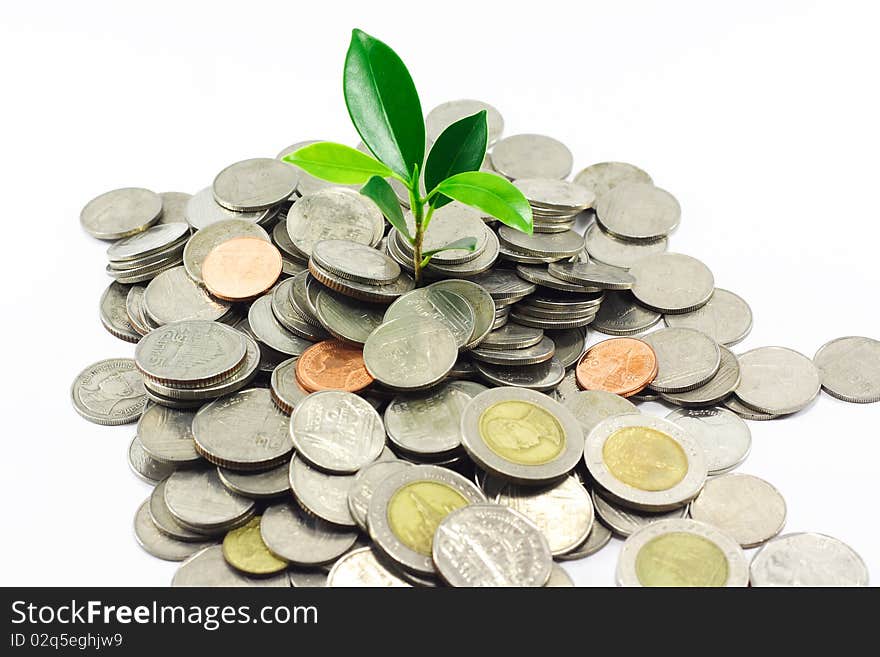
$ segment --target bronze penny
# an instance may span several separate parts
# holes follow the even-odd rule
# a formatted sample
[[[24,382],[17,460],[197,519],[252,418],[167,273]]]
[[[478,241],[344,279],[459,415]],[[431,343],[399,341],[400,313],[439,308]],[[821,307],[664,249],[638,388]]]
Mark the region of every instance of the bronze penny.
[[[576,368],[576,379],[579,386],[586,390],[601,390],[627,397],[636,394],[646,388],[656,377],[658,369],[657,358],[652,348],[642,340],[631,338],[613,338],[598,343],[587,350],[580,360]]]
[[[259,238],[251,237],[238,237],[226,241],[213,248],[202,263],[202,277],[206,287],[211,294],[221,299],[229,301],[244,301],[258,297],[270,289],[280,276],[282,269],[282,256],[274,245]]]
[[[361,347],[348,345],[336,340],[328,340],[317,343],[303,352],[300,356],[296,366],[296,378],[303,387],[313,392],[323,390],[341,390],[351,392],[359,392],[375,381],[365,368]]]

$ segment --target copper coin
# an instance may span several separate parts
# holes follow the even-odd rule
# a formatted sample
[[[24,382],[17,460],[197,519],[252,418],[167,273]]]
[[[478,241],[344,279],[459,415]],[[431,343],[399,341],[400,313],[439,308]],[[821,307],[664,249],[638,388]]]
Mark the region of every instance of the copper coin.
[[[252,299],[266,292],[274,285],[282,271],[282,256],[274,245],[259,238],[251,237],[239,237],[225,241],[212,249],[202,263],[202,278],[209,292],[218,298],[229,301],[242,301]]]
[[[303,386],[311,391],[330,390],[341,390],[351,392],[359,392],[375,381],[365,368],[362,348],[349,345],[336,340],[328,340],[317,343],[303,352],[300,356],[296,366],[296,378]]]
[[[581,358],[576,368],[576,379],[579,386],[586,390],[601,390],[627,397],[638,393],[648,386],[656,377],[658,370],[656,354],[648,344],[641,340],[633,338],[613,338],[598,343],[589,348]]]

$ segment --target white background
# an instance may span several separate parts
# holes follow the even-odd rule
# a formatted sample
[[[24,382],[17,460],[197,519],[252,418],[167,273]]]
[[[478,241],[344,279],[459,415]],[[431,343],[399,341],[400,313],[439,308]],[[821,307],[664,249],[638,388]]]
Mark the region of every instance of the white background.
[[[810,356],[828,339],[846,335],[880,336],[878,250],[880,235],[878,200],[878,17],[875,3],[816,2],[460,2],[404,3],[378,2],[161,2],[145,2],[6,2],[0,11],[2,254],[0,268],[3,301],[0,453],[3,531],[0,583],[7,585],[164,585],[176,566],[145,555],[134,541],[131,518],[151,489],[130,473],[125,455],[134,427],[103,428],[81,420],[71,408],[68,385],[80,369],[101,358],[132,355],[133,347],[107,334],[97,319],[98,298],[106,285],[104,245],[82,232],[77,218],[82,205],[99,193],[122,186],[194,192],[208,185],[223,166],[248,157],[271,156],[291,142],[319,138],[356,143],[342,99],[341,70],[351,28],[358,26],[390,43],[409,65],[426,110],[445,100],[472,96],[495,104],[506,119],[506,134],[537,131],[561,139],[575,153],[575,171],[600,160],[624,160],[642,167],[680,200],[684,216],[670,248],[705,260],[719,284],[742,295],[753,307],[756,327],[737,351],[768,344],[788,345]],[[844,539],[864,557],[876,581],[880,581],[880,534],[876,526],[880,460],[880,405],[848,405],[823,394],[811,409],[780,421],[751,424],[754,450],[740,471],[762,476],[778,487],[788,501],[787,531],[820,531]],[[580,585],[612,585],[619,540],[595,556],[566,566]],[[662,406],[644,405],[646,412],[666,414]]]

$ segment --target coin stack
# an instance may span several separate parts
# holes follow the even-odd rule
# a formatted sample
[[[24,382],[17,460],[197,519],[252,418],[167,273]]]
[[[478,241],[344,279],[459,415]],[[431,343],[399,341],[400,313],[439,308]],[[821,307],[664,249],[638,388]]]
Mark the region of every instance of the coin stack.
[[[716,287],[711,271],[695,257],[666,252],[681,213],[676,200],[633,164],[595,163],[568,181],[574,159],[558,140],[532,133],[503,138],[499,112],[479,100],[445,102],[426,117],[430,137],[458,118],[486,108],[492,149],[483,167],[516,182],[532,206],[536,233],[527,236],[454,202],[435,211],[426,234],[426,250],[472,236],[475,248],[440,251],[425,268],[425,286],[413,282],[412,247],[368,199],[351,188],[329,185],[279,160],[308,141],[284,149],[277,158],[248,159],[221,170],[212,186],[193,196],[132,188],[105,193],[84,207],[81,223],[95,238],[119,240],[107,249],[113,281],[100,299],[101,322],[116,338],[137,344],[134,358],[101,360],[77,375],[71,391],[76,412],[98,425],[139,424],[129,448],[129,467],[156,488],[135,514],[136,538],[150,555],[182,562],[172,581],[175,586],[572,586],[559,561],[582,559],[623,538],[615,581],[624,586],[862,585],[868,581],[864,563],[845,543],[817,533],[782,533],[787,502],[769,482],[736,471],[751,453],[751,433],[745,421],[778,418],[810,406],[821,388],[851,403],[880,401],[880,341],[856,336],[830,341],[811,359],[784,347],[760,347],[736,354],[731,349],[751,331],[752,312],[735,293]],[[674,408],[657,418],[636,405],[650,399]],[[588,346],[588,326],[610,337]],[[742,549],[762,547],[749,564]]]

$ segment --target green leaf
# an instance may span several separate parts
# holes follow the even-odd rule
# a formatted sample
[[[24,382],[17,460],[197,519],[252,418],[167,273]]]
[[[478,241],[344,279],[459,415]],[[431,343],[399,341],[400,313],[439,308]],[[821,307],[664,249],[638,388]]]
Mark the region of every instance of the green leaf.
[[[414,166],[422,167],[425,151],[425,126],[419,98],[413,81],[404,63],[390,47],[360,30],[354,29],[344,67],[344,95],[350,117],[361,138],[375,156],[402,178],[411,181]]]
[[[476,114],[463,118],[447,127],[436,140],[428,156],[424,172],[427,189],[433,189],[445,179],[460,173],[479,170],[485,156],[488,140],[487,113],[485,109]],[[452,200],[442,195],[437,195],[432,200],[432,205],[438,209]]]
[[[528,234],[532,234],[533,230],[532,210],[522,192],[507,180],[496,174],[476,171],[457,174],[443,181],[432,190],[431,195],[439,193],[481,210],[495,217],[505,224]]]
[[[439,248],[424,252],[423,255],[422,266],[426,265],[434,255],[440,252],[450,250],[467,250],[472,252],[475,250],[477,243],[477,239],[474,237],[465,237],[454,241]]]
[[[360,193],[373,200],[391,224],[397,230],[412,244],[414,240],[408,229],[400,206],[400,202],[392,187],[383,177],[374,176],[361,188]]]
[[[346,145],[329,142],[321,142],[303,147],[285,156],[283,160],[300,168],[314,176],[338,184],[359,184],[367,181],[374,176],[389,176],[392,172],[383,164],[368,155]]]

